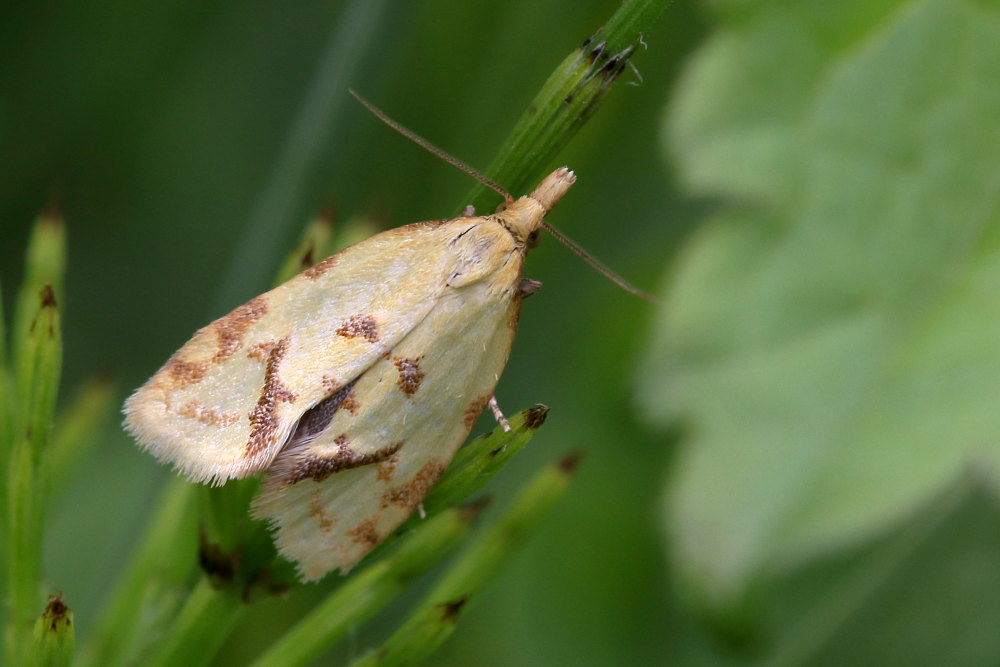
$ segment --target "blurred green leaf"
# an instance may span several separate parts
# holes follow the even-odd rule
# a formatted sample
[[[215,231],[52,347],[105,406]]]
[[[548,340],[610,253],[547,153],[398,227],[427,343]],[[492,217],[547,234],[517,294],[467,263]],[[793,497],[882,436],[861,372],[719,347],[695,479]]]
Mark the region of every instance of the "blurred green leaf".
[[[960,667],[994,664],[1000,652],[1000,568],[995,567],[1000,547],[1000,507],[989,479],[974,473],[963,475],[954,486],[939,496],[863,559],[858,560],[814,609],[789,623],[786,636],[766,662],[768,666],[877,664],[883,667],[921,664]]]
[[[683,424],[690,435],[669,486],[668,525],[679,569],[700,603],[717,613],[731,611],[777,569],[874,535],[895,524],[954,480],[971,458],[993,468],[1000,453],[1000,415],[995,392],[1000,382],[1000,219],[997,196],[1000,184],[1000,27],[994,2],[717,2],[722,27],[695,59],[669,120],[669,139],[690,189],[738,202],[694,236],[671,280],[642,376],[641,404],[651,422]]]

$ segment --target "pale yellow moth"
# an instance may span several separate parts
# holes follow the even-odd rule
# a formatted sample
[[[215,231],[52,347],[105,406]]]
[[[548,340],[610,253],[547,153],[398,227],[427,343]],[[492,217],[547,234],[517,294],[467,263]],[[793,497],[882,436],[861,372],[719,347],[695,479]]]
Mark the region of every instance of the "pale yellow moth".
[[[546,215],[576,180],[573,172],[561,167],[545,178],[530,195],[510,201],[501,213],[411,224],[376,235],[331,256],[203,328],[125,402],[126,426],[142,447],[196,481],[217,484],[265,471],[266,475],[252,512],[274,526],[278,551],[297,564],[302,578],[314,581],[333,569],[348,570],[411,514],[450,461],[492,395],[510,352],[523,297],[539,285],[522,277],[527,245]]]

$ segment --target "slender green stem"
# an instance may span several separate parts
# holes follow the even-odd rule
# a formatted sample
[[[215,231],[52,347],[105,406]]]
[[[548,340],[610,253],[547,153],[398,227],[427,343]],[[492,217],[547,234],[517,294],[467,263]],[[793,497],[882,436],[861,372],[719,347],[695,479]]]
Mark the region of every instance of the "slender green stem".
[[[5,637],[6,653],[12,664],[22,664],[31,650],[31,632],[36,619],[42,608],[40,591],[41,575],[43,522],[46,499],[42,451],[48,439],[58,386],[62,357],[62,348],[59,315],[51,288],[47,284],[36,298],[36,310],[25,333],[18,355],[16,383],[17,400],[14,418],[13,445],[9,451],[6,484],[6,575],[9,612]]]
[[[460,616],[477,596],[480,589],[520,544],[557,500],[564,494],[576,463],[576,457],[571,457],[556,465],[548,467],[533,479],[519,495],[513,507],[495,524],[468,547],[398,630],[378,649],[370,652],[354,663],[354,667],[417,664],[431,654],[452,632]]]
[[[516,454],[529,442],[544,422],[548,413],[548,406],[539,405],[513,415],[509,421],[511,431],[505,431],[498,425],[489,433],[479,436],[462,447],[452,461],[441,480],[430,490],[422,503],[426,514],[430,516],[444,508],[452,506],[463,501],[481,490],[506,464]],[[420,517],[412,517],[410,522],[421,521]]]
[[[46,212],[37,219],[25,253],[25,273],[17,297],[11,331],[11,347],[12,359],[23,358],[22,350],[38,307],[38,295],[45,285],[49,285],[56,299],[62,299],[66,248],[65,228],[61,219],[55,212]]]
[[[513,415],[509,421],[511,429],[508,433],[498,425],[490,432],[476,438],[461,448],[441,477],[428,493],[421,504],[424,512],[411,515],[409,519],[367,557],[366,562],[374,560],[393,544],[396,538],[420,530],[428,519],[443,510],[465,501],[480,490],[503,468],[506,463],[530,441],[539,427],[544,423],[548,410],[547,406],[536,406]]]
[[[604,26],[559,64],[539,91],[515,126],[487,171],[486,176],[505,187],[515,196],[528,191],[540,180],[546,167],[599,107],[614,84],[629,66],[630,60],[643,45],[642,35],[650,30],[672,0],[625,0]],[[463,201],[481,210],[490,210],[498,201],[498,196],[482,184],[477,184]]]
[[[469,533],[473,519],[478,515],[478,508],[448,510],[427,521],[421,530],[402,542],[396,551],[354,575],[253,663],[255,667],[293,666],[308,664],[339,641],[354,627],[370,618],[398,595],[416,577],[444,558]]]
[[[51,596],[43,612],[34,623],[34,647],[33,664],[37,667],[67,667],[72,664],[75,644],[74,614],[63,601],[61,595]]]
[[[221,591],[213,587],[207,578],[203,577],[188,598],[173,623],[167,630],[163,640],[152,654],[143,659],[142,664],[150,667],[182,665],[186,667],[194,667],[211,664],[215,655],[247,608],[243,600],[233,591]]]

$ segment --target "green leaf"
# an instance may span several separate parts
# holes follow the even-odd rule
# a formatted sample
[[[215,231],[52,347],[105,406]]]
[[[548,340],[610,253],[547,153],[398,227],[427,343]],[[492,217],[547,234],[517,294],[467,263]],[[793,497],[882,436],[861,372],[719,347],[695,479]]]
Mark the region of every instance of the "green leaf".
[[[766,664],[774,667],[785,665],[948,665],[954,667],[993,664],[1000,653],[1000,635],[995,631],[1000,623],[1000,570],[996,566],[1000,545],[1000,510],[994,490],[980,474],[965,474],[954,486],[935,498],[899,530],[860,559],[855,558],[844,576],[836,577],[836,585],[809,612],[790,620],[785,636]]]
[[[716,613],[729,613],[781,568],[878,534],[950,484],[971,459],[994,471],[1000,452],[1000,413],[995,404],[1000,380],[1000,132],[996,121],[1000,114],[1000,26],[996,3],[980,2],[719,3],[722,27],[694,60],[668,124],[670,142],[691,190],[741,202],[706,225],[691,241],[671,280],[642,375],[642,406],[651,422],[684,424],[689,436],[668,489],[668,527],[676,553],[675,563],[699,601]]]

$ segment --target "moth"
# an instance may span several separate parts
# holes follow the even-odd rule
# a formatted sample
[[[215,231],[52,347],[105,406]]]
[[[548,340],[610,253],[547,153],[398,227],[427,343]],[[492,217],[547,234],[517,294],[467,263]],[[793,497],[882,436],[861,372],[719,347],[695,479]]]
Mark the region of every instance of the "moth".
[[[523,297],[537,289],[539,283],[524,280],[523,265],[529,244],[546,215],[575,182],[574,172],[562,167],[549,174],[531,194],[512,201],[499,213],[410,224],[378,234],[324,259],[278,287],[255,298],[196,332],[124,405],[126,427],[142,447],[196,481],[216,485],[262,472],[266,474],[252,512],[272,524],[279,552],[297,564],[302,578],[314,581],[333,569],[348,570],[410,515],[447,465],[490,399],[510,353]]]

